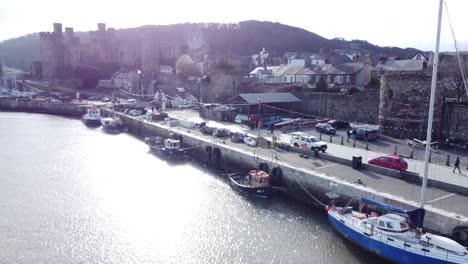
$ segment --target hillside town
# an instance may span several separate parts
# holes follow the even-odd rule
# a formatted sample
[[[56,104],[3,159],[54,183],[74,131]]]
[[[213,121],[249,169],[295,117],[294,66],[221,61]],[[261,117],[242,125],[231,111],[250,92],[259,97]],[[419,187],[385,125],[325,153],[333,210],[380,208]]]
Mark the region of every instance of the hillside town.
[[[46,172],[55,171],[70,178],[72,192],[56,191],[53,187],[59,177],[52,177],[52,197],[73,196],[83,190],[97,191],[77,196],[80,204],[95,203],[106,208],[96,221],[107,227],[106,214],[117,217],[123,233],[138,242],[165,232],[138,230],[139,225],[155,226],[154,220],[168,216],[165,224],[184,222],[181,234],[170,233],[165,241],[177,236],[184,237],[195,230],[205,235],[232,228],[228,236],[219,235],[230,248],[257,245],[258,230],[263,228],[288,229],[291,222],[312,218],[306,213],[285,217],[283,212],[297,207],[318,209],[317,217],[333,227],[329,228],[322,223],[312,227],[326,233],[316,236],[324,241],[340,234],[378,256],[371,263],[386,259],[400,263],[468,263],[468,227],[467,205],[468,185],[468,90],[464,72],[468,62],[468,52],[425,51],[374,46],[364,41],[334,40],[323,47],[285,51],[273,45],[249,50],[249,54],[237,52],[234,44],[223,50],[233,33],[239,25],[183,24],[175,28],[145,26],[132,30],[108,28],[105,23],[98,23],[96,31],[78,32],[53,22],[53,32],[39,32],[40,59],[23,68],[2,62],[0,88],[0,114],[8,128],[0,129],[6,135],[11,128],[19,127],[17,133],[27,143],[35,137],[44,142],[33,144],[43,154],[55,148],[49,165],[42,167],[32,162],[32,167]],[[247,232],[247,241],[228,240],[240,230]],[[226,182],[236,194],[248,199],[234,198],[223,188]],[[224,221],[233,221],[214,231],[209,228]],[[356,253],[345,246],[343,260]],[[275,232],[269,231],[259,242],[268,242]],[[197,215],[206,208],[220,215]],[[196,200],[216,193],[214,200]],[[247,228],[260,223],[254,234]],[[309,242],[312,231],[308,229],[304,240]],[[149,210],[153,214],[149,224],[145,222]],[[127,201],[136,197],[150,203]],[[336,240],[331,248],[348,242]],[[216,43],[217,33],[227,38]],[[90,209],[92,219],[100,209]],[[79,213],[70,213],[71,218],[82,218]],[[216,176],[216,182],[208,182],[207,177]],[[24,129],[24,119],[33,129]],[[257,198],[271,199],[266,202],[257,202]],[[57,168],[69,163],[71,169]],[[149,193],[165,193],[160,198]],[[170,213],[159,213],[171,206]],[[261,34],[249,32],[249,38]],[[177,209],[172,208],[171,201],[177,203]],[[3,145],[13,144],[8,140],[4,140]],[[120,148],[120,140],[128,143]],[[362,259],[366,259],[368,252],[364,251]],[[342,42],[341,48],[332,46]],[[137,221],[129,221],[136,214]],[[230,262],[231,256],[221,262]],[[33,155],[48,158],[45,154]]]

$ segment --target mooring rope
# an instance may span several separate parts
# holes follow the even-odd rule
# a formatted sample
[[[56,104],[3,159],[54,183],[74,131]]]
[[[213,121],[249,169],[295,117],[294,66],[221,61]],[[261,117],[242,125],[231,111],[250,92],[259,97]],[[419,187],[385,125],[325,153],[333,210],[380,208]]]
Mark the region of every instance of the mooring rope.
[[[322,203],[321,201],[316,198],[308,191],[307,190],[299,181],[297,178],[295,179],[296,181],[308,195],[316,201],[321,205],[324,207],[326,207],[326,204]]]

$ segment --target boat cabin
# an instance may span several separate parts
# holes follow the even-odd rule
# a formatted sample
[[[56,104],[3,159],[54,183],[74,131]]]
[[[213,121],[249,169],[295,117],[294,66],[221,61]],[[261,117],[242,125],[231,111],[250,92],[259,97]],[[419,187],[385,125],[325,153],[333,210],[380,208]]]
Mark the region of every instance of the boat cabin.
[[[100,115],[100,109],[95,107],[94,107],[87,109],[87,114],[90,115]]]
[[[381,216],[374,218],[376,220],[372,221],[368,220],[368,222],[374,222],[376,223],[372,223],[377,226],[377,228],[383,231],[397,233],[403,233],[408,231],[409,230],[409,226],[407,223],[405,218],[399,215],[395,214],[386,214]]]
[[[181,144],[180,140],[172,139],[165,139],[164,142],[164,148],[168,150],[173,150],[180,149],[181,145]]]
[[[257,170],[251,170],[248,175],[249,180],[250,184],[254,187],[264,187],[269,186],[269,174],[263,171]]]

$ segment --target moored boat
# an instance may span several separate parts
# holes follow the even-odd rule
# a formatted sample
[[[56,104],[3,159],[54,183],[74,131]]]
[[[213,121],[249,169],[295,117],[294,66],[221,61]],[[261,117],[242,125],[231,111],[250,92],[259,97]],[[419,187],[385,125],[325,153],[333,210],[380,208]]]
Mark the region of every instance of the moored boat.
[[[409,217],[411,223],[417,227],[421,226],[424,215],[424,210],[420,208],[411,211],[407,211],[384,204],[362,198],[362,202],[380,207],[393,213],[378,216],[372,213],[370,216],[364,213],[353,211],[351,207],[327,207],[328,213],[328,217],[333,227],[346,238],[365,249],[380,256],[397,263],[468,263],[468,251],[463,246],[451,239],[429,233],[424,234],[411,228],[411,225],[407,222],[406,217]]]
[[[251,170],[247,175],[239,174],[232,174],[227,176],[230,178],[232,188],[244,195],[256,197],[267,198],[271,196],[272,192],[272,188],[269,182],[270,178],[268,173],[260,170]]]
[[[151,151],[153,152],[159,156],[172,160],[182,160],[188,157],[187,152],[188,148],[182,148],[181,145],[181,141],[177,139],[167,138],[169,139],[164,139],[162,142],[158,140],[148,140],[147,144],[149,145]]]
[[[94,107],[87,109],[87,110],[86,114],[83,115],[82,120],[83,121],[85,125],[90,126],[96,127],[101,125],[101,118],[100,109]]]
[[[101,118],[100,121],[105,131],[111,133],[117,133],[121,132],[125,130],[125,127],[122,121],[119,117],[107,117],[105,118]]]

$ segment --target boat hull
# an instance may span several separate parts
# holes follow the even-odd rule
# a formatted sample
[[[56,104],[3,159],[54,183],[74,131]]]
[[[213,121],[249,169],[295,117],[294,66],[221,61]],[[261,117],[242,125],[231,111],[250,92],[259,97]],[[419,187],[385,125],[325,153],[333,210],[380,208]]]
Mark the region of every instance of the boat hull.
[[[188,157],[187,156],[184,151],[178,150],[167,149],[163,147],[155,146],[150,146],[150,150],[154,153],[160,157],[171,160],[178,161],[184,160]]]
[[[97,119],[87,119],[83,118],[82,121],[86,126],[93,127],[97,127],[101,126],[101,123],[99,119],[95,120]]]
[[[455,263],[453,262],[447,262],[443,260],[433,258],[418,254],[413,253],[384,243],[369,237],[364,234],[352,229],[346,225],[329,213],[328,216],[330,222],[335,229],[342,235],[346,238],[358,245],[364,249],[373,253],[381,257],[396,263],[423,263],[427,264],[438,263]]]
[[[247,196],[263,198],[267,198],[271,197],[272,192],[272,188],[271,186],[261,187],[249,187],[239,184],[234,178],[230,176],[231,186],[233,189],[243,195]]]
[[[103,125],[103,128],[105,132],[110,133],[119,133],[124,131],[124,127],[119,125],[120,126],[107,126]]]

